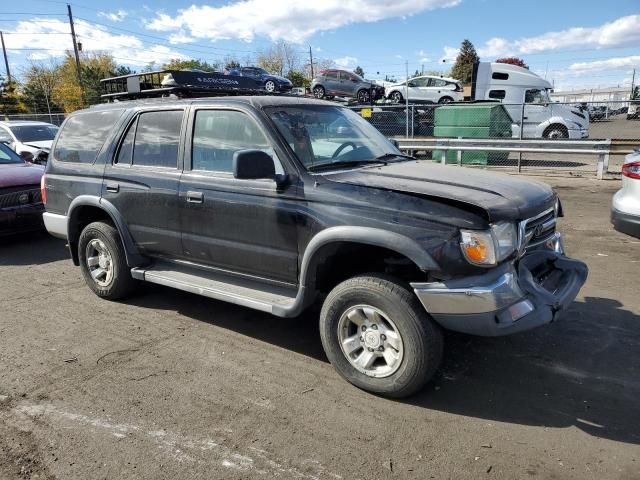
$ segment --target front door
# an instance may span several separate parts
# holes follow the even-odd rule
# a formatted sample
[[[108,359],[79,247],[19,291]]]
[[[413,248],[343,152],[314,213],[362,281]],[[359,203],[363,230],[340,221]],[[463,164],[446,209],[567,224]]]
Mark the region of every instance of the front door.
[[[184,114],[183,109],[163,109],[154,111],[144,111],[134,116],[128,125],[113,159],[105,168],[102,192],[102,197],[114,205],[121,214],[137,246],[142,252],[151,256],[178,257],[182,252],[179,228],[178,194],[179,180],[182,168],[180,158],[181,132]]]
[[[542,132],[538,132],[538,126],[548,120],[550,116],[550,108],[547,102],[546,91],[538,89],[530,89],[525,91],[523,118],[524,129],[523,130],[523,138],[534,138],[542,136]]]
[[[250,112],[239,109],[200,108],[193,112],[189,130],[192,135],[185,152],[185,171],[180,182],[181,225],[184,257],[192,262],[220,269],[293,284],[297,282],[297,187],[293,184],[280,190],[272,179],[249,180],[233,178],[233,155],[237,150],[252,149],[263,150],[274,158],[277,172],[282,173],[283,169],[266,135]]]

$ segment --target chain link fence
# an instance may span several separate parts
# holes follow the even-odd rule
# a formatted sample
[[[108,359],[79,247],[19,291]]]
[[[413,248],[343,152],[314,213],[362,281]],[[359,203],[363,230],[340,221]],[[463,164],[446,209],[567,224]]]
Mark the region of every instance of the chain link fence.
[[[507,104],[496,102],[467,102],[442,105],[428,104],[354,106],[350,107],[373,125],[386,136],[398,139],[501,139],[508,140],[588,141],[599,140],[606,141],[609,149],[607,173],[619,173],[626,154],[640,146],[640,100],[634,101],[624,101],[572,103],[548,102],[517,104]],[[449,151],[446,156],[447,163],[460,163],[464,165],[492,168],[513,169],[530,173],[560,173],[564,175],[591,175],[597,173],[598,157],[576,153],[550,153],[541,147],[541,152],[507,152],[486,151],[463,152],[461,156],[455,151]],[[418,157],[441,161],[442,153],[436,150],[411,150]]]

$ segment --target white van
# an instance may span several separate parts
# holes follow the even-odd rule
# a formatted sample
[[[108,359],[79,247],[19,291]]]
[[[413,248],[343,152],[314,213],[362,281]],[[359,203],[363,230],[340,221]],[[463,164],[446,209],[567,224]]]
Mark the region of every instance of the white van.
[[[515,125],[514,130],[514,136],[519,137],[521,120],[524,124],[522,138],[578,139],[589,138],[589,117],[574,106],[553,103],[549,96],[552,86],[549,82],[525,68],[510,64],[481,62],[476,64],[473,73],[471,97],[474,100],[497,100],[502,102],[512,118]]]

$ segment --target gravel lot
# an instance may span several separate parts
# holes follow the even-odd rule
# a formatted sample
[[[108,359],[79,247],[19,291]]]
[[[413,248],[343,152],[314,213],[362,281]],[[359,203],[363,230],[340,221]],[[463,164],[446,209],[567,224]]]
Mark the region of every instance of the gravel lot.
[[[640,241],[612,231],[608,221],[609,201],[620,182],[573,178],[544,178],[558,188],[567,216],[560,224],[570,254],[587,262],[591,271],[587,285],[562,322],[517,336],[490,339],[448,334],[445,362],[435,381],[421,393],[405,401],[385,400],[358,390],[340,379],[323,356],[314,313],[289,321],[162,287],[150,286],[139,295],[121,304],[99,300],[84,285],[79,271],[68,259],[63,243],[45,235],[4,241],[0,247],[0,479],[250,479],[267,478],[324,479],[446,478],[455,479],[636,479],[640,477],[640,299],[638,292]]]

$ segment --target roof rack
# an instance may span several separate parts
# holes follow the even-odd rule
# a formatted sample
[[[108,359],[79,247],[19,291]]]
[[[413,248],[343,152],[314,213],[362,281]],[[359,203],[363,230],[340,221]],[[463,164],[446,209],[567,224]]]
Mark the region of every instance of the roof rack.
[[[101,80],[102,93],[101,97],[108,101],[127,100],[174,95],[178,97],[196,97],[242,95],[263,95],[268,94],[259,82],[249,77],[228,75],[218,72],[208,72],[193,70],[160,70],[108,78]]]

